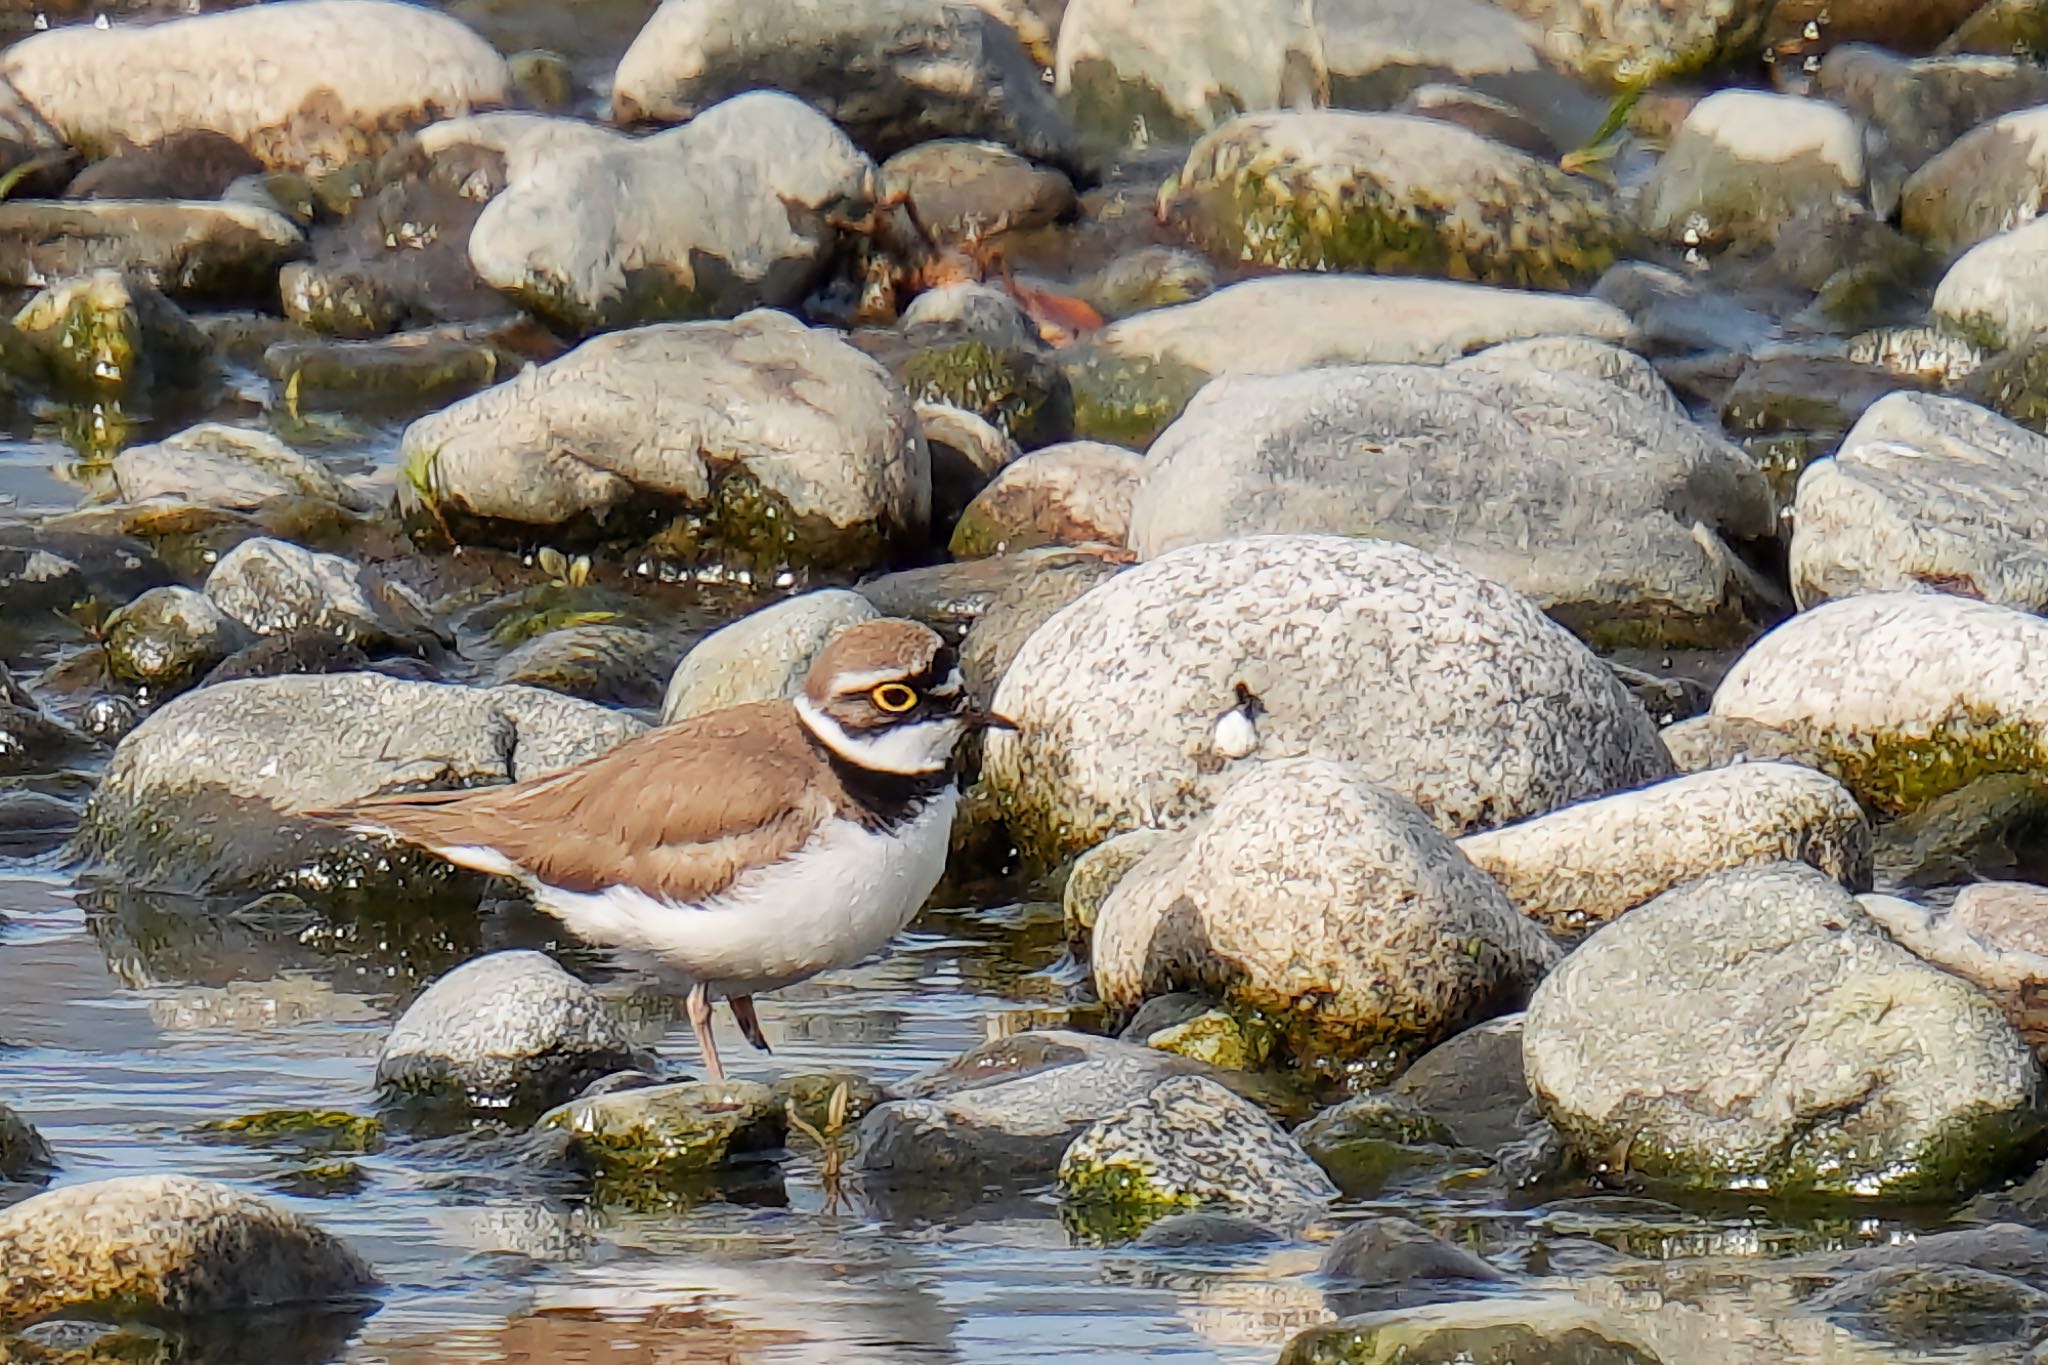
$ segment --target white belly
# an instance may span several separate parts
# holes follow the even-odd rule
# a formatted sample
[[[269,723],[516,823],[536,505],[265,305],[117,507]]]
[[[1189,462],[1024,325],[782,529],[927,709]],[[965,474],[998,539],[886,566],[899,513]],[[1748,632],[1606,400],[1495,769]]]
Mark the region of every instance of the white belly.
[[[958,794],[949,786],[893,834],[869,833],[850,821],[835,822],[788,858],[744,875],[724,893],[699,904],[675,904],[622,885],[594,893],[575,893],[544,885],[535,887],[537,903],[585,940],[653,959],[655,966],[705,984],[717,995],[737,995],[771,991],[866,958],[899,932],[925,902],[943,874]]]

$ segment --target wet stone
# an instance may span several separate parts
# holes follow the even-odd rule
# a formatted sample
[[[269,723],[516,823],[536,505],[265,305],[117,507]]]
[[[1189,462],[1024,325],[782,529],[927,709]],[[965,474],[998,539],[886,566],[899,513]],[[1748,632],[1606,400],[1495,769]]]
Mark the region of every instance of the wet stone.
[[[266,431],[205,422],[160,441],[128,446],[113,458],[112,473],[120,499],[131,503],[162,499],[224,509],[253,509],[277,499],[306,498],[326,501],[342,507],[364,509],[369,501],[320,464]]]
[[[883,196],[903,195],[918,224],[938,242],[969,240],[1004,231],[1018,232],[1044,226],[1073,213],[1076,200],[1072,183],[1059,170],[1038,166],[998,143],[938,139],[918,145],[889,158],[879,169]]]
[[[1455,1139],[1447,1127],[1423,1112],[1411,1099],[1379,1091],[1343,1101],[1296,1128],[1292,1136],[1350,1198],[1372,1197],[1410,1170],[1446,1167],[1456,1160]]]
[[[914,352],[896,366],[895,374],[916,401],[946,404],[980,416],[1021,447],[1032,450],[1073,436],[1074,414],[1070,381],[1060,367],[1036,345],[1000,346],[973,338]]]
[[[1407,1218],[1373,1217],[1349,1225],[1325,1253],[1319,1270],[1328,1282],[1331,1309],[1344,1316],[1422,1302],[1439,1302],[1448,1298],[1475,1297],[1509,1278],[1472,1252],[1441,1239]]]
[[[564,1101],[597,1077],[634,1064],[633,1050],[617,1022],[594,992],[540,953],[521,950],[494,953],[475,959],[437,979],[406,1011],[388,1034],[376,1063],[377,1084],[399,1094],[449,1102],[483,1111],[535,1111]]]
[[[0,285],[31,288],[103,268],[140,275],[176,299],[255,299],[272,293],[276,269],[303,249],[304,240],[297,226],[275,210],[220,202],[85,201],[81,202],[20,201],[0,204]]]
[[[1279,1357],[1279,1365],[1393,1365],[1397,1362],[1468,1362],[1503,1365],[1662,1365],[1658,1354],[1633,1340],[1626,1326],[1560,1294],[1539,1299],[1517,1296],[1396,1309],[1358,1315],[1308,1329],[1291,1339]]]
[[[1441,1124],[1458,1145],[1493,1152],[1524,1133],[1522,1110],[1529,1098],[1522,1062],[1522,1019],[1515,1016],[1492,1020],[1466,1030],[1420,1056],[1393,1083],[1390,1093],[1411,1101],[1432,1121]]]
[[[9,1106],[0,1103],[0,1180],[16,1181],[34,1178],[47,1173],[55,1168],[55,1159],[47,1143],[30,1123]]]
[[[549,631],[512,649],[493,666],[488,679],[492,685],[513,684],[539,687],[603,704],[632,707],[653,706],[661,701],[663,676],[674,651],[658,634],[628,626],[592,624]]]
[[[1269,1247],[1282,1243],[1286,1238],[1263,1222],[1239,1215],[1207,1210],[1199,1210],[1168,1215],[1149,1225],[1131,1244],[1135,1249],[1178,1252]]]
[[[2048,777],[2030,773],[1999,773],[1980,778],[1878,828],[1874,842],[1874,861],[1881,882],[1903,887],[1930,887],[1969,881],[1997,870],[2014,868],[2048,828]]]
[[[135,538],[49,530],[30,524],[0,525],[0,600],[8,605],[0,619],[0,632],[23,628],[38,615],[73,613],[91,602],[109,608],[172,580],[169,571],[145,541]]]
[[[781,1146],[787,1119],[782,1105],[766,1084],[743,1080],[693,1081],[624,1090],[569,1102],[540,1117],[535,1133],[565,1139],[569,1156],[589,1168],[599,1180],[600,1198],[630,1201],[638,1191],[709,1174],[747,1156]]]
[[[164,692],[180,690],[193,684],[244,645],[248,632],[205,595],[183,587],[154,588],[115,613],[105,624],[108,670],[118,680]]]
[[[109,269],[52,285],[33,297],[14,317],[14,326],[41,351],[44,370],[61,393],[139,396],[154,390],[197,389],[213,372],[213,349],[184,313],[147,282]]]

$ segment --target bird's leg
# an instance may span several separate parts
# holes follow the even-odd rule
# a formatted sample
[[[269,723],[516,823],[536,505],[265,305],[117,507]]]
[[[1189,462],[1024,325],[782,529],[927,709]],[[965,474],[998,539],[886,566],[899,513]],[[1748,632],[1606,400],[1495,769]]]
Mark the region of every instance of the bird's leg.
[[[727,998],[732,1012],[746,1040],[756,1049],[765,1053],[773,1053],[761,1028],[754,1006],[752,997],[748,995],[735,995]]]
[[[712,1028],[712,1005],[707,986],[701,982],[692,985],[686,998],[686,1011],[701,1051],[710,1081],[720,1081],[724,1079],[723,1069],[718,1056]]]

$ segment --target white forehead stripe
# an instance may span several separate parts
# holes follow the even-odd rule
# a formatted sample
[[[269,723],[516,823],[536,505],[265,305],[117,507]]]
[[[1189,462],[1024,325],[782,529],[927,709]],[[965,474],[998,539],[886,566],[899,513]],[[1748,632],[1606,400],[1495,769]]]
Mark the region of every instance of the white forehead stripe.
[[[821,743],[844,760],[870,770],[909,776],[937,773],[947,766],[960,733],[960,722],[949,717],[896,725],[864,738],[853,736],[805,697],[799,696],[793,702],[804,725]]]
[[[832,685],[835,693],[847,693],[864,691],[884,683],[904,681],[908,678],[916,676],[915,672],[898,667],[889,669],[855,673],[841,673],[833,676]]]

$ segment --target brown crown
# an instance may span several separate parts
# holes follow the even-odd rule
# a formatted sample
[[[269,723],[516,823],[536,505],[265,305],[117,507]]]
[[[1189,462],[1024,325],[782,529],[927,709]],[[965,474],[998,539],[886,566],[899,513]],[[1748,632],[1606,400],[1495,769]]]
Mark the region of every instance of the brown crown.
[[[913,679],[932,672],[947,648],[939,635],[920,623],[887,617],[853,626],[837,635],[820,652],[807,672],[804,691],[815,703],[827,703],[844,685],[842,679],[891,677]]]

